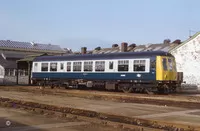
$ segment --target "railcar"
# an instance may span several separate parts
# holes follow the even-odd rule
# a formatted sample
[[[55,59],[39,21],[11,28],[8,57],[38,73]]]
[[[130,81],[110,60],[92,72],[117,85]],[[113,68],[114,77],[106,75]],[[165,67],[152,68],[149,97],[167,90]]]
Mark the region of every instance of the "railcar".
[[[173,55],[169,53],[161,51],[148,51],[144,52],[125,52],[105,54],[81,54],[77,55],[57,56],[40,56],[35,58],[33,62],[32,71],[32,82],[44,86],[50,86],[52,87],[65,85],[65,87],[76,87],[99,88],[118,90],[122,91],[126,93],[141,91],[152,92],[160,92],[165,93],[174,92],[180,85],[182,81],[180,73],[177,72],[176,67],[175,59]]]

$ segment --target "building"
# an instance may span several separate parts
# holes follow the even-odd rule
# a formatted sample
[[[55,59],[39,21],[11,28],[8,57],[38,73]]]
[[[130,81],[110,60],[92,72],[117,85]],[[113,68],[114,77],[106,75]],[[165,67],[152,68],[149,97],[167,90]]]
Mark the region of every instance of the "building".
[[[21,84],[28,84],[28,73],[29,75],[28,68],[28,63],[21,64],[19,68],[18,66],[17,68],[17,61],[26,57],[30,57],[36,55],[46,54],[55,55],[61,55],[71,52],[66,49],[62,49],[59,45],[45,44],[36,43],[30,42],[24,42],[5,40],[0,40],[0,83],[1,85],[16,84],[17,78],[18,75],[18,83]]]
[[[105,48],[97,47],[93,50],[87,51],[87,48],[86,47],[82,47],[81,50],[81,52],[74,52],[74,54],[104,54],[110,53],[125,52],[131,52],[148,51],[165,51],[167,52],[180,44],[181,44],[180,40],[175,40],[174,42],[170,42],[170,40],[164,40],[164,42],[163,43],[155,44],[139,45],[133,44],[127,45],[129,44],[124,42],[122,43],[120,44],[122,45],[115,44],[111,45],[113,46],[109,48]]]
[[[195,33],[193,36],[181,43],[181,44],[170,50],[168,51],[171,53],[175,56],[176,59],[177,69],[179,72],[183,72],[183,81],[187,82],[182,86],[191,87],[198,87],[200,90],[200,73],[198,72],[200,69],[200,32]]]

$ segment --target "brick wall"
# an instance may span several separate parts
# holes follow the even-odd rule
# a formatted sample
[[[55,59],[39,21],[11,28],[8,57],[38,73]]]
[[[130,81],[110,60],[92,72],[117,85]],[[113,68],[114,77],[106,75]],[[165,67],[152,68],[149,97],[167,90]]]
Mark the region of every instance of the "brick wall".
[[[0,85],[16,85],[16,83],[17,77],[15,76],[5,76],[4,78],[0,78]],[[19,84],[24,85],[28,84],[28,76],[19,76],[18,83]]]

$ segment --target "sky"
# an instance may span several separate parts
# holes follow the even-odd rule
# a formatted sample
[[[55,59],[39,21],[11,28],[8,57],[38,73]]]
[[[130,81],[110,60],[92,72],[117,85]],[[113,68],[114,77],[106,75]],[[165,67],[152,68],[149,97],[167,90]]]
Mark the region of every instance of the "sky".
[[[173,40],[177,39],[186,40],[189,36],[189,29],[193,35],[196,32],[200,31],[200,14],[199,16],[200,8],[200,0],[123,0],[0,0],[0,40],[9,40],[29,42],[35,42],[49,44],[49,43],[59,45],[64,48],[70,48],[75,51],[80,51],[81,47],[86,46],[89,50],[99,46],[104,47],[110,47],[114,44],[119,44],[126,41],[129,44],[134,43],[137,45],[152,43],[160,43],[167,38]]]

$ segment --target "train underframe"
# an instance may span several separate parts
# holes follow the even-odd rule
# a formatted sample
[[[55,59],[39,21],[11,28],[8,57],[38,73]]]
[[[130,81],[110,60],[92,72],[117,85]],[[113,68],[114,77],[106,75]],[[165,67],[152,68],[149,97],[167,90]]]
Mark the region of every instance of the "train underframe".
[[[109,80],[103,81],[98,80],[100,81],[95,80],[91,81],[92,80],[74,79],[67,80],[57,79],[51,79],[45,78],[47,79],[33,79],[33,84],[35,84],[41,86],[42,88],[49,87],[53,89],[54,88],[59,88],[63,87],[67,89],[68,88],[89,88],[102,89],[109,90],[122,91],[125,93],[138,92],[142,93],[155,94],[155,93],[160,94],[164,94],[175,93],[180,86],[181,84],[181,82],[177,81],[153,81],[147,82],[128,80],[130,81],[112,80],[114,81]]]

